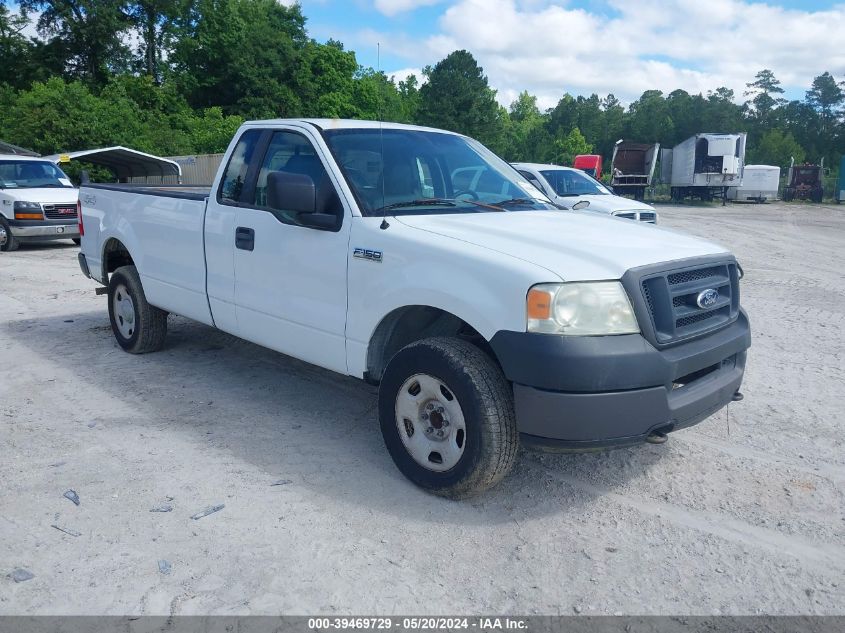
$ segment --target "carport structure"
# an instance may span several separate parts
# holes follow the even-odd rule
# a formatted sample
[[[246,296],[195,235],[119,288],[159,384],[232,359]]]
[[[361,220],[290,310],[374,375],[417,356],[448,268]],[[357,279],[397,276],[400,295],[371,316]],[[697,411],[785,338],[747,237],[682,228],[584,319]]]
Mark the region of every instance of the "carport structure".
[[[64,163],[76,160],[107,168],[113,172],[119,182],[127,182],[135,178],[143,178],[152,183],[151,178],[160,178],[162,182],[166,176],[176,176],[177,183],[181,181],[181,167],[177,162],[164,158],[121,146],[115,146],[106,148],[74,151],[44,157],[56,163]]]

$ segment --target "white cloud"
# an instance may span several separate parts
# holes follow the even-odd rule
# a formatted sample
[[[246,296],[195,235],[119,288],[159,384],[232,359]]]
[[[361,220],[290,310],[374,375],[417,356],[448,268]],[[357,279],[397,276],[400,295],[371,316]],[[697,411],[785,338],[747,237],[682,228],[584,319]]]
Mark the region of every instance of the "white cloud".
[[[806,90],[813,77],[829,69],[837,77],[845,76],[845,49],[840,45],[845,28],[845,4],[822,11],[797,10],[738,0],[606,0],[613,17],[555,2],[536,0],[457,0],[441,15],[438,32],[416,45],[404,41],[404,57],[416,65],[434,63],[455,49],[468,49],[482,65],[502,104],[509,104],[522,89],[537,95],[541,107],[553,106],[565,91],[574,94],[611,93],[628,102],[649,88],[668,92],[680,87],[691,93],[707,92],[723,85],[733,89],[740,100],[746,85],[761,68],[771,68],[787,89]]]
[[[424,6],[429,6],[437,4],[444,0],[375,0],[374,5],[376,9],[385,15],[390,16],[394,16],[400,13],[411,11]]]
[[[418,83],[422,83],[424,80],[422,73],[422,69],[418,68],[414,68],[405,68],[386,72],[387,77],[392,78],[397,85],[402,81],[406,80],[410,75],[415,75]]]

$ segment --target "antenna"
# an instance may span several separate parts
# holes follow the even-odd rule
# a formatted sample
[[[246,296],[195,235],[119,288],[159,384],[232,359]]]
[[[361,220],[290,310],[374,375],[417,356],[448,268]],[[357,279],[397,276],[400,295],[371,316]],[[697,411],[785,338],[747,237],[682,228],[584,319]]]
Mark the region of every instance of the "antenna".
[[[381,85],[380,42],[377,42],[377,69],[380,91],[377,107],[377,116],[379,123],[380,151],[381,155],[382,175],[381,181],[382,185],[382,221],[380,225],[380,230],[385,230],[390,226],[386,219],[386,210],[385,175],[384,144],[383,140],[382,107],[383,91]]]

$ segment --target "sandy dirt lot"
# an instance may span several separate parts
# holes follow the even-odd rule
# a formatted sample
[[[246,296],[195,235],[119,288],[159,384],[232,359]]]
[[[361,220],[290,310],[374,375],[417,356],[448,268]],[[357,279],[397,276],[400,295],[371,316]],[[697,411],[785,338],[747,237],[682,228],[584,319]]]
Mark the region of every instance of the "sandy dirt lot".
[[[79,272],[72,244],[25,247],[0,259],[0,614],[540,613],[545,614],[845,614],[845,348],[843,344],[845,207],[770,204],[721,207],[660,207],[663,224],[719,241],[734,250],[747,272],[741,289],[755,335],[743,390],[747,398],[696,427],[672,435],[668,443],[587,455],[548,455],[523,451],[516,471],[493,492],[469,501],[451,502],[422,493],[400,475],[384,449],[376,421],[376,389],[171,316],[167,348],[139,358],[120,351],[110,332],[105,300]],[[197,521],[190,516],[217,503],[226,507]],[[35,577],[18,583],[8,575],[20,567]],[[79,493],[79,507],[62,495],[69,488]],[[165,503],[171,512],[150,512]]]

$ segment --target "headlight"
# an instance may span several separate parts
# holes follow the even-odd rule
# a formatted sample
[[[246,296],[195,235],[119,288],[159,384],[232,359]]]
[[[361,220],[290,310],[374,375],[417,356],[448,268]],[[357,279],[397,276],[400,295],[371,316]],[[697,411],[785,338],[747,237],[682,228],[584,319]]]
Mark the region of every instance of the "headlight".
[[[42,209],[40,203],[35,202],[23,201],[14,201],[14,211],[29,212],[38,212],[40,213]]]
[[[33,219],[39,220],[43,219],[41,203],[24,201],[14,201],[14,211],[15,219],[22,219],[26,220]]]
[[[529,290],[527,298],[527,329],[530,332],[569,335],[605,335],[638,333],[640,330],[629,299],[622,285],[617,281],[586,282],[555,284],[538,284]]]

